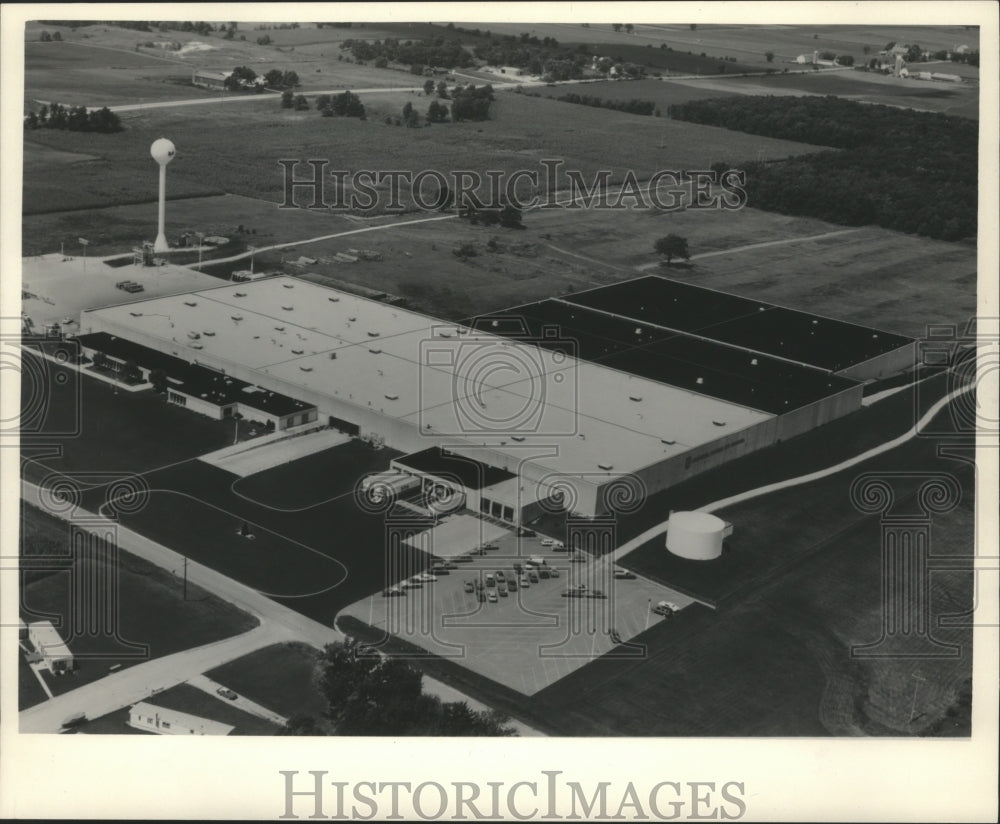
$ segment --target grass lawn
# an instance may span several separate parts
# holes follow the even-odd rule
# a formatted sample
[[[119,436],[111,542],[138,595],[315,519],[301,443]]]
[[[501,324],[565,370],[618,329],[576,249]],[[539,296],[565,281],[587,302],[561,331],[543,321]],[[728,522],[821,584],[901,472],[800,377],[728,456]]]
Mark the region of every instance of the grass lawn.
[[[103,677],[111,665],[121,664],[122,668],[246,632],[258,624],[257,620],[222,600],[189,583],[185,602],[180,579],[166,571],[119,549],[117,569],[113,573],[117,578],[117,589],[108,598],[117,596],[118,618],[118,637],[110,639],[100,635],[83,634],[70,638],[72,612],[95,607],[74,600],[72,581],[78,575],[80,581],[95,580],[96,572],[92,564],[105,562],[75,557],[72,567],[30,581],[23,587],[22,616],[28,621],[37,620],[36,615],[51,617],[76,658],[77,668],[71,675],[57,678],[45,674],[49,687],[57,694]],[[60,534],[59,521],[31,507],[22,506],[22,522],[29,525],[28,530]],[[68,540],[67,525],[61,527],[62,541]],[[141,651],[140,645],[148,646],[148,652]]]
[[[206,673],[207,677],[232,689],[241,695],[288,718],[298,715],[320,716],[326,709],[325,701],[313,685],[312,680],[317,654],[314,648],[298,643],[287,643],[267,647],[230,662]]]
[[[191,558],[259,590],[291,608],[329,625],[338,610],[386,586],[386,521],[383,515],[363,513],[348,493],[311,506],[281,509],[269,503],[269,497],[259,502],[239,494],[231,487],[235,476],[202,462],[191,462],[151,474],[147,479],[155,490],[145,508],[124,520],[127,525],[156,541],[181,550]],[[427,567],[429,560],[418,551],[404,548],[398,562],[410,575]],[[360,473],[329,477],[328,486],[334,490],[352,489]],[[252,542],[238,536],[237,530],[245,520],[257,537]],[[295,472],[292,464],[280,477],[286,485]],[[381,468],[386,468],[393,453],[383,449]],[[314,479],[301,478],[299,489],[315,485]]]
[[[242,711],[219,699],[185,683],[143,699],[156,706],[179,711],[227,724],[234,727],[230,735],[272,736],[280,729],[277,725]],[[78,728],[82,734],[133,734],[146,735],[153,734],[128,727],[129,706],[85,723]]]
[[[71,477],[78,476],[80,486],[103,485],[123,475],[143,473],[156,467],[188,459],[233,443],[233,426],[231,422],[214,420],[167,403],[163,396],[149,390],[135,393],[117,392],[112,385],[80,374],[74,369],[29,356],[39,364],[39,370],[24,370],[22,374],[22,392],[43,392],[42,413],[32,420],[38,424],[20,438],[22,459],[33,459],[25,467],[25,476],[36,482],[56,471]],[[40,384],[36,385],[35,373],[42,375]]]
[[[40,703],[48,698],[31,668],[25,660],[23,651],[18,650],[18,712]]]

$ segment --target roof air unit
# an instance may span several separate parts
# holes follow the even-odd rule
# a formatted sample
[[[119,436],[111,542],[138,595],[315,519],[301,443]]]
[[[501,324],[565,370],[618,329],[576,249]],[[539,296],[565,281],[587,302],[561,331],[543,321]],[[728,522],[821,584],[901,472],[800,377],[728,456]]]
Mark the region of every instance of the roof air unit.
[[[598,466],[601,470],[607,471],[611,471],[613,469],[613,465],[608,463],[599,463]]]

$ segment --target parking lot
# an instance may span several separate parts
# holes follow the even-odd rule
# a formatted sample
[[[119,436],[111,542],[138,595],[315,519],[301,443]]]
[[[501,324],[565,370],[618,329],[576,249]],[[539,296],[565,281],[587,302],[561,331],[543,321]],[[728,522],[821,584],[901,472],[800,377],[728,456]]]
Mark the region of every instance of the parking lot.
[[[449,659],[525,695],[531,695],[617,647],[618,655],[644,656],[644,648],[627,642],[656,622],[666,620],[651,609],[664,600],[683,610],[693,600],[643,577],[615,577],[615,566],[582,553],[573,553],[543,545],[541,537],[520,538],[509,532],[502,538],[487,544],[482,552],[455,556],[438,564],[434,579],[402,588],[403,595],[377,593],[353,604],[341,612],[417,645],[431,653]],[[529,564],[529,559],[542,560],[544,564]]]

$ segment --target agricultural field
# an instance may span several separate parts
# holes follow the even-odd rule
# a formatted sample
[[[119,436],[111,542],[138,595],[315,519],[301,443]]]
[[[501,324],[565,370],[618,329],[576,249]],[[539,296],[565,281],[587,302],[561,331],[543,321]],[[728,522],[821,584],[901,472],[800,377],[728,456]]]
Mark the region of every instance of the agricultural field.
[[[541,158],[561,158],[590,178],[597,169],[610,168],[618,181],[629,167],[641,178],[663,168],[698,168],[709,160],[746,154],[746,137],[728,130],[577,106],[568,112],[566,104],[511,93],[498,95],[490,121],[454,123],[417,129],[385,125],[384,114],[398,115],[403,99],[429,103],[427,97],[403,95],[398,108],[378,95],[360,95],[363,103],[373,109],[367,121],[345,118],[324,118],[314,111],[296,112],[280,109],[277,99],[271,97],[230,107],[198,106],[122,113],[123,133],[105,134],[36,130],[25,145],[28,160],[34,147],[92,155],[101,159],[46,166],[24,181],[24,214],[154,201],[155,169],[147,147],[160,136],[173,136],[179,152],[169,168],[168,193],[174,197],[229,193],[280,201],[284,190],[279,158],[329,158],[333,167],[351,171],[379,167],[379,159],[392,158],[394,168],[414,170],[491,169],[537,169]],[[753,156],[773,159],[817,151],[814,145],[764,138],[752,138]],[[613,164],[624,131],[629,133],[634,148],[629,158]]]

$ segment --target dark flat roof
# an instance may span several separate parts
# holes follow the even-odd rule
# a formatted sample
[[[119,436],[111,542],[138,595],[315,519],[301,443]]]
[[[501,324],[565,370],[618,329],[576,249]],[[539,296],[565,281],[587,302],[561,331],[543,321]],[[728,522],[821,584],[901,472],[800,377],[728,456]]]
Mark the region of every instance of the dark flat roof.
[[[171,388],[190,396],[203,398],[217,405],[224,405],[236,402],[280,417],[313,408],[311,405],[282,394],[262,389],[258,391],[245,391],[253,385],[220,372],[104,332],[97,332],[78,336],[77,340],[85,347],[98,350],[117,359],[134,362],[141,367],[151,370],[161,370],[170,378],[181,383],[171,383]]]
[[[396,462],[418,472],[432,474],[446,479],[455,478],[467,489],[482,489],[517,476],[502,469],[490,466],[470,458],[453,454],[436,446],[414,453],[396,458]]]
[[[482,331],[533,341],[548,349],[562,349],[575,357],[647,379],[772,414],[780,414],[809,404],[857,385],[855,381],[812,368],[683,333],[657,328],[639,320],[614,317],[591,309],[554,300],[548,300],[473,319],[469,324]],[[545,329],[553,325],[558,332],[546,338]]]
[[[591,308],[676,331],[687,332],[717,341],[792,360],[830,371],[840,371],[913,342],[912,338],[843,321],[824,317],[656,276],[648,276],[567,296],[561,300],[571,305]]]

